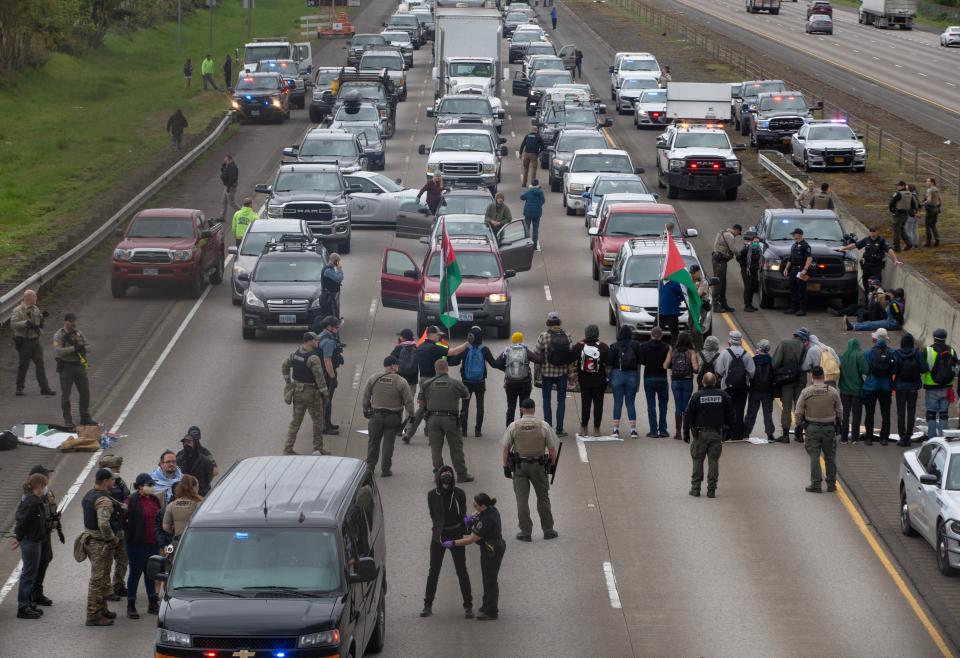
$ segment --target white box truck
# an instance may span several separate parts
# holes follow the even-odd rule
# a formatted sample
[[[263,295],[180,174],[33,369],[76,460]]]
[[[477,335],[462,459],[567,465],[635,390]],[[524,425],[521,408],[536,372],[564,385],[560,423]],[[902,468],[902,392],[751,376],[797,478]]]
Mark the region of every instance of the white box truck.
[[[917,11],[917,0],[862,0],[858,13],[858,20],[860,24],[871,25],[877,28],[889,28],[897,26],[904,30],[911,30]]]
[[[710,83],[668,82],[667,89],[666,112],[669,120],[696,120],[724,122],[729,121],[731,117],[731,86],[727,83]]]
[[[503,79],[502,64],[500,53],[502,29],[500,12],[494,8],[450,8],[438,7],[435,12],[435,35],[434,48],[435,66],[432,73],[435,84],[435,94],[437,98],[449,93],[461,93],[465,91],[483,91],[484,95],[499,96],[499,83]]]

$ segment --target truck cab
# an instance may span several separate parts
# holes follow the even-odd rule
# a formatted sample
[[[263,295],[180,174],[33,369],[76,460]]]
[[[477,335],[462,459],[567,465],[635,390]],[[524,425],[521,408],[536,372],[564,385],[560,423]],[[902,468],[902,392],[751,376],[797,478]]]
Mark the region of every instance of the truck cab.
[[[499,61],[490,58],[476,57],[456,57],[446,59],[444,63],[444,78],[439,90],[440,95],[464,93],[479,93],[485,96],[497,96],[497,89]],[[435,69],[434,76],[440,75]]]
[[[612,149],[582,149],[574,152],[568,167],[564,168],[563,179],[563,204],[567,215],[574,215],[585,208],[584,193],[590,190],[598,176],[605,173],[640,174],[644,172],[643,168],[634,166],[628,153],[624,150]]]
[[[256,39],[244,45],[243,60],[243,73],[257,72],[259,62],[266,60],[293,60],[297,63],[300,74],[306,83],[310,82],[313,76],[312,45],[308,42],[300,42],[292,43],[284,38],[269,37]]]
[[[732,115],[735,126],[743,136],[749,135],[749,127],[751,114],[756,110],[757,100],[760,93],[777,92],[786,91],[786,84],[780,80],[753,80],[740,83],[736,90],[731,90]]]
[[[306,134],[300,144],[284,148],[283,155],[288,158],[293,158],[302,163],[332,164],[336,166],[344,173],[352,173],[367,168],[366,148],[368,141],[365,134],[358,134],[345,130],[316,128]]]
[[[658,186],[667,188],[667,198],[678,198],[681,190],[698,191],[718,191],[723,193],[726,200],[737,199],[738,189],[742,182],[741,163],[734,151],[745,149],[745,145],[732,146],[725,131],[720,126],[673,124],[657,138],[657,166]]]
[[[747,13],[755,14],[761,11],[766,11],[773,15],[779,14],[781,5],[781,0],[745,0],[745,4]]]
[[[426,167],[426,179],[438,173],[450,184],[459,183],[473,185],[484,185],[495,195],[500,178],[501,158],[506,156],[508,152],[506,146],[498,146],[490,130],[476,129],[453,128],[438,131],[430,147],[421,144],[418,151],[421,155],[429,155]]]
[[[813,120],[813,110],[823,108],[822,101],[813,107],[809,107],[801,91],[785,91],[773,93],[762,93],[758,95],[756,110],[751,114],[750,129],[751,145],[758,149],[770,146],[784,149],[790,145],[792,136],[805,124]]]

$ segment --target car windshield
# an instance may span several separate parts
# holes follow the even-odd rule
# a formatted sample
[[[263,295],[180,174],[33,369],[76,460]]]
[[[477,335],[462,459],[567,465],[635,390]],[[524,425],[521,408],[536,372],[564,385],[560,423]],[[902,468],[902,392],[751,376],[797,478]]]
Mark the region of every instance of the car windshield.
[[[258,66],[258,71],[279,72],[281,75],[286,74],[290,76],[299,75],[299,70],[296,62],[289,60],[266,60],[260,62]]]
[[[652,78],[629,78],[624,80],[621,86],[621,89],[653,89],[658,88],[657,80]]]
[[[347,90],[359,93],[362,100],[368,100],[379,101],[383,99],[385,95],[381,86],[361,83],[348,83],[341,86],[339,94],[341,95],[345,94]]]
[[[252,280],[259,282],[319,282],[325,261],[321,258],[298,259],[288,258],[261,258],[258,262]]]
[[[566,108],[565,110],[559,111],[554,114],[555,120],[562,123],[588,125],[598,123],[597,117],[595,113],[592,109],[580,108]]]
[[[539,41],[541,37],[541,33],[539,31],[527,30],[519,31],[519,30],[513,33],[512,40],[515,43],[519,43]]]
[[[657,61],[654,59],[648,59],[625,59],[621,61],[620,67],[620,71],[659,71],[659,67]]]
[[[831,17],[823,14],[814,14],[810,18],[811,22],[822,22],[827,23],[832,22]]]
[[[571,74],[567,71],[540,71],[535,73],[531,82],[532,86],[548,88],[560,84],[568,83],[572,81]]]
[[[264,60],[281,59],[289,59],[291,56],[291,46],[287,45],[259,45],[255,46],[247,46],[244,51],[244,63],[249,64],[256,63]]]
[[[248,230],[243,241],[241,251],[241,255],[250,256],[259,256],[262,252],[264,245],[269,241],[277,240],[283,236],[291,234],[293,232],[274,231],[276,232],[256,232]]]
[[[488,206],[493,200],[488,196],[464,196],[454,195],[442,199],[438,214],[469,214],[484,215]],[[452,223],[447,228],[454,226],[456,224]]]
[[[531,62],[531,68],[534,70],[565,70],[563,59],[543,58]]]
[[[572,152],[581,149],[594,149],[607,147],[606,139],[599,133],[594,135],[562,135],[556,146],[556,152]]]
[[[796,95],[777,95],[764,98],[760,102],[760,111],[785,111],[800,112],[804,114],[808,113],[808,107],[803,97]]]
[[[462,278],[473,278],[496,279],[502,276],[500,266],[495,255],[488,252],[476,251],[459,251],[456,258]],[[439,279],[442,259],[439,252],[434,252],[430,260],[427,276]]]
[[[950,459],[945,487],[948,490],[960,490],[960,454],[952,454]]]
[[[354,140],[350,139],[314,139],[306,139],[301,146],[299,152],[299,156],[348,156],[353,157],[357,155],[357,149]]]
[[[388,23],[388,27],[393,29],[400,28],[414,29],[419,28],[419,23],[416,16],[411,15],[409,16],[392,16]]]
[[[625,287],[657,287],[662,270],[662,259],[661,255],[646,254],[633,256],[628,259],[623,272],[621,285]],[[682,256],[687,267],[697,262],[690,256]]]
[[[335,172],[283,172],[278,175],[274,188],[274,192],[338,192],[343,191],[340,176]]]
[[[442,100],[437,107],[437,113],[444,114],[471,115],[490,116],[492,113],[489,100],[483,97],[476,98],[447,98]]]
[[[591,154],[593,155],[579,155],[573,161],[570,172],[596,172],[619,173],[633,173],[632,167],[629,158],[624,155]]]
[[[485,222],[481,217],[476,221],[448,221],[444,222],[449,236],[489,236],[490,232]]]
[[[540,54],[555,55],[555,50],[552,44],[548,43],[530,43],[526,51],[528,55]]]
[[[461,151],[484,152],[492,152],[492,147],[490,137],[482,134],[461,134],[443,133],[437,135],[432,146],[432,151]]]
[[[335,70],[331,71],[319,71],[316,80],[316,84],[325,86],[335,80],[339,77],[339,70]]]
[[[403,61],[402,56],[386,55],[364,55],[360,63],[360,70],[379,70],[385,68],[389,70],[403,70]]]
[[[843,230],[838,220],[832,219],[793,217],[783,217],[774,219],[772,226],[771,235],[771,240],[793,240],[791,232],[798,227],[804,231],[804,240],[817,240],[841,242],[843,238]]]
[[[169,590],[222,590],[235,593],[246,592],[252,597],[274,590],[286,598],[294,591],[317,594],[340,590],[343,571],[337,537],[334,531],[314,528],[274,528],[237,529],[225,528],[195,528],[188,531],[178,545],[174,568],[167,586]]]
[[[745,85],[743,92],[743,97],[755,99],[761,93],[771,93],[785,91],[785,85],[781,82],[761,82],[759,83],[753,83]]]
[[[276,77],[266,76],[248,76],[240,78],[235,88],[238,92],[249,91],[258,91],[277,90],[279,85]]]
[[[521,12],[511,12],[506,15],[505,22],[510,23],[523,23],[528,21],[528,14]]]
[[[392,43],[408,44],[412,43],[409,34],[403,31],[394,31],[392,32],[383,32],[382,35],[386,40]]]
[[[645,194],[649,192],[641,179],[606,179],[604,180],[598,180],[593,187],[591,192],[594,197],[614,193],[634,193]]]
[[[666,91],[653,89],[653,90],[644,91],[641,95],[639,101],[641,104],[646,103],[666,103]]]
[[[369,105],[363,105],[351,106],[343,105],[338,110],[334,120],[337,121],[360,121],[379,122],[379,112],[376,107]]]
[[[492,76],[492,71],[491,64],[487,62],[453,62],[448,69],[450,77],[475,77],[488,78]]]
[[[667,223],[673,222],[673,237],[680,237],[679,226],[675,215],[668,213],[651,213],[623,211],[616,211],[609,214],[604,234],[610,236],[658,236],[662,234]]]
[[[807,137],[808,140],[855,140],[856,136],[850,128],[845,125],[831,125],[829,126],[815,126],[810,128]]]
[[[364,46],[373,44],[380,45],[384,45],[386,42],[386,38],[381,34],[372,34],[368,35],[358,35],[353,38],[352,43],[353,46]]]
[[[688,148],[695,147],[702,148],[729,149],[731,148],[729,140],[725,133],[678,133],[674,143],[674,148]]]
[[[345,129],[353,134],[358,135],[362,134],[366,137],[368,146],[373,146],[381,142],[380,130],[375,126],[349,126]]]
[[[194,238],[193,220],[189,218],[140,217],[131,224],[125,237],[132,238]]]

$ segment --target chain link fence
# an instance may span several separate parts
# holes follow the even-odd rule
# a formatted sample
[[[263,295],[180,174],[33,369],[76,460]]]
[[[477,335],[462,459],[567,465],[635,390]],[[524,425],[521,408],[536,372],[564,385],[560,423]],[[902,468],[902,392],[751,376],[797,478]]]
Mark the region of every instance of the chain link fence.
[[[953,195],[960,206],[960,166],[922,150],[828,100],[814,92],[784,79],[788,89],[800,91],[814,104],[823,101],[823,117],[844,118],[853,130],[863,136],[863,141],[869,154],[878,161],[895,162],[899,170],[905,174],[911,173],[914,180],[931,176],[935,178],[943,196]],[[611,0],[611,4],[639,17],[644,21],[659,28],[671,30],[716,60],[742,72],[744,79],[782,79],[777,72],[763,65],[763,60],[741,49],[728,46],[692,28],[676,16],[663,12],[639,0]]]

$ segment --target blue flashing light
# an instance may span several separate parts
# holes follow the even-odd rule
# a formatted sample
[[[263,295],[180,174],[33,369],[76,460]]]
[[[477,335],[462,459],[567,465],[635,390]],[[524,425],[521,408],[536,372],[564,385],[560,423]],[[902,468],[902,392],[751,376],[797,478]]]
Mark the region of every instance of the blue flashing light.
[[[247,540],[249,537],[249,533],[247,532],[235,532],[235,539],[240,540]]]
[[[274,654],[275,658],[285,658],[286,654],[286,653],[281,651],[279,652],[275,652]]]

